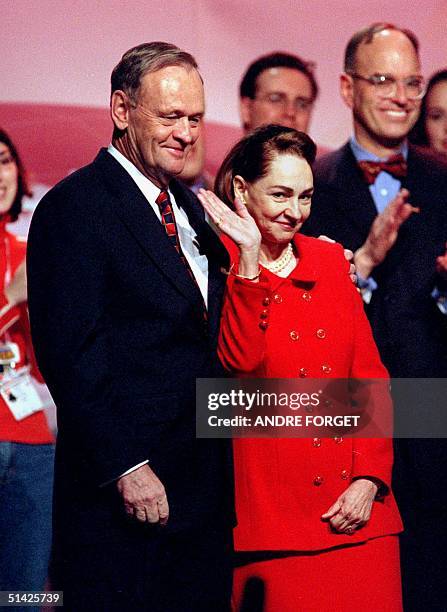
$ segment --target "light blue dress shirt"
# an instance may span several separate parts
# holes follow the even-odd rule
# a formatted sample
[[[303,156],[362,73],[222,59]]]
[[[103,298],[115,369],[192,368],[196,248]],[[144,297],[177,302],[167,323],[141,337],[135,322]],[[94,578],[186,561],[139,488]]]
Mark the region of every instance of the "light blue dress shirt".
[[[401,182],[386,171],[381,171],[377,176],[375,182],[368,186],[377,210],[380,214],[386,207],[397,195],[401,187]],[[372,153],[362,148],[353,135],[350,140],[350,146],[357,161],[386,161],[386,159],[380,158]],[[358,275],[358,285],[362,292],[363,300],[367,303],[371,302],[372,292],[377,288],[377,284],[373,277],[364,279]],[[436,287],[431,295],[437,302],[438,307],[443,314],[447,315],[447,296]],[[408,156],[408,144],[405,140],[396,154],[401,153],[406,160]]]
[[[386,171],[381,171],[376,178],[375,182],[369,186],[369,189],[377,209],[378,213],[382,213],[390,201],[396,197],[401,187],[401,182]],[[362,148],[353,135],[349,143],[357,161],[386,161],[386,159],[380,158]],[[396,151],[396,154],[401,153],[406,160],[408,156],[408,145],[406,142],[401,145],[400,151]]]
[[[396,197],[401,187],[401,182],[386,171],[381,171],[377,176],[375,182],[368,186],[378,213],[382,213],[391,200]],[[357,162],[362,161],[384,161],[386,160],[362,148],[353,135],[350,140],[350,145]],[[367,304],[371,301],[372,293],[377,287],[377,283],[371,275],[368,279],[364,279],[358,275],[358,285],[362,292],[363,299]],[[406,142],[401,145],[400,151],[395,152],[400,153],[407,159],[408,153],[408,146]]]

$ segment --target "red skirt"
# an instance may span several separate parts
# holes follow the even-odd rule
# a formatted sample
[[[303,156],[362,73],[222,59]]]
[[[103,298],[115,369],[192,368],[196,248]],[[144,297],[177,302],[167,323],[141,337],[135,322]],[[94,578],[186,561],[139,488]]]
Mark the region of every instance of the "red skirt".
[[[402,612],[402,604],[398,536],[385,536],[359,544],[316,552],[298,553],[285,557],[251,563],[235,569],[233,592],[233,611],[249,610],[253,612],[364,612],[373,610],[375,612]]]

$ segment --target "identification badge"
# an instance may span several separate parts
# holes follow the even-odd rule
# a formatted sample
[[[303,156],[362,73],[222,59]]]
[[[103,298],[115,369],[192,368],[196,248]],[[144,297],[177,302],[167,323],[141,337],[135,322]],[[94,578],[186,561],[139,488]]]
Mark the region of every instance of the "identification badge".
[[[20,352],[19,348],[17,344],[13,342],[8,342],[0,344],[0,365],[9,365],[18,363],[20,360]]]
[[[42,410],[44,406],[42,401],[38,394],[31,377],[27,371],[18,371],[14,376],[2,381],[0,388],[0,393],[12,414],[15,419],[19,421],[38,411]]]

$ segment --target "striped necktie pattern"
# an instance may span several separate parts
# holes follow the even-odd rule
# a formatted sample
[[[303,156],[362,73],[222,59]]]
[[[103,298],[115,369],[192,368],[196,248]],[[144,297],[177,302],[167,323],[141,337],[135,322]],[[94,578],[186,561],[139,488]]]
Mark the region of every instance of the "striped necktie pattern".
[[[156,200],[157,205],[159,206],[161,217],[161,221],[169,239],[177,251],[182,261],[189,273],[194,283],[198,286],[197,281],[186,258],[183,253],[181,247],[175,218],[170,199],[169,194],[166,190],[161,190]],[[204,302],[203,304],[205,321],[207,317],[207,312]]]

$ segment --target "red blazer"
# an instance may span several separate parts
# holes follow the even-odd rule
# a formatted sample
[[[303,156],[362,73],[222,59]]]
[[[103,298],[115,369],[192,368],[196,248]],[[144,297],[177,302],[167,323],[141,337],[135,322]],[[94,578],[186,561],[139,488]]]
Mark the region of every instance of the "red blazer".
[[[235,531],[236,550],[320,550],[402,531],[400,516],[390,487],[392,457],[392,439],[326,438],[308,439],[235,439],[234,446],[238,527]],[[263,270],[258,284],[229,275],[222,316],[219,349],[220,358],[227,369],[241,377],[289,378],[301,377],[324,378],[387,378],[388,374],[381,362],[360,297],[348,276],[348,266],[340,246],[298,234],[294,240],[300,263],[286,280]],[[351,536],[333,533],[329,525],[320,519],[354,478],[369,476],[380,479],[387,487],[387,494],[375,501],[370,522]],[[236,265],[238,249],[231,243],[226,245]],[[390,398],[387,392],[383,397],[383,410],[391,410]]]

